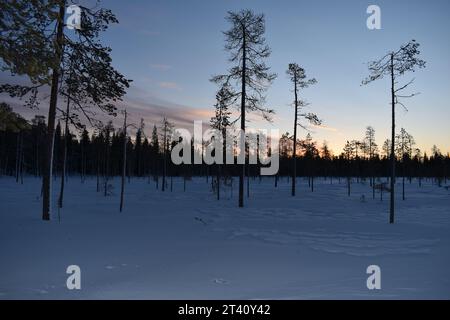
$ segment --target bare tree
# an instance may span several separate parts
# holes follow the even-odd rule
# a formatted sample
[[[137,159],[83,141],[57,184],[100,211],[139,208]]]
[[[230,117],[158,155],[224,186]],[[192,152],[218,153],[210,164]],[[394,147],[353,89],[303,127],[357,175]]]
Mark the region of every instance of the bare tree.
[[[290,63],[288,67],[287,74],[294,85],[294,105],[295,109],[294,120],[293,152],[293,156],[292,161],[293,161],[292,182],[291,195],[295,197],[296,185],[296,163],[297,157],[296,153],[297,149],[297,127],[299,124],[302,128],[306,128],[303,124],[299,123],[298,118],[299,117],[307,119],[311,123],[317,125],[321,125],[321,122],[315,114],[311,113],[299,113],[302,107],[308,105],[303,101],[298,99],[298,90],[307,88],[311,85],[317,83],[316,79],[307,79],[305,71],[302,67],[295,63]]]
[[[395,165],[396,161],[395,154],[395,106],[398,104],[405,107],[403,103],[398,99],[411,97],[415,96],[417,93],[406,95],[400,93],[413,83],[414,79],[403,85],[398,85],[397,79],[405,73],[410,71],[414,72],[416,68],[421,68],[425,67],[425,61],[419,58],[420,51],[418,50],[419,44],[414,40],[412,40],[406,44],[401,46],[397,51],[391,51],[379,59],[369,63],[369,67],[370,75],[361,83],[367,84],[389,75],[391,82],[391,95],[392,117],[391,139],[392,139],[390,156],[391,164],[391,180],[390,211],[389,222],[394,224],[395,180]]]
[[[234,94],[232,102],[236,102],[240,97],[241,145],[240,152],[245,154],[244,140],[245,142],[246,113],[252,111],[259,112],[265,119],[270,121],[270,115],[275,112],[270,109],[263,107],[265,99],[264,94],[268,86],[276,76],[269,72],[269,68],[264,61],[270,54],[270,50],[266,43],[264,35],[265,31],[265,19],[263,14],[256,14],[250,10],[243,10],[239,12],[228,12],[227,21],[232,25],[229,30],[224,32],[226,45],[225,48],[230,54],[229,60],[234,66],[230,68],[228,74],[215,76],[212,80],[217,83],[228,84],[234,83],[240,89]],[[241,164],[239,180],[239,207],[244,207],[244,190],[245,164]]]

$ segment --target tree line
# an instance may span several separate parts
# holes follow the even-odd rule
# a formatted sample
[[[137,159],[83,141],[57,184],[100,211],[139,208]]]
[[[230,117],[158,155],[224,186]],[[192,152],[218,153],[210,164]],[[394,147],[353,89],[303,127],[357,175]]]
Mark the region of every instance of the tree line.
[[[165,177],[183,177],[189,179],[193,176],[217,176],[217,166],[202,163],[174,165],[170,160],[170,153],[174,145],[178,142],[173,132],[166,132],[166,147],[164,143],[164,125],[167,120],[163,119],[160,124],[152,126],[151,135],[147,136],[143,119],[136,129],[136,135],[124,137],[122,128],[115,128],[110,122],[89,133],[86,128],[69,132],[66,137],[60,121],[56,124],[54,154],[54,176],[61,176],[64,165],[64,146],[67,142],[66,171],[71,177],[78,176],[82,181],[91,176],[98,178],[98,190],[105,190],[103,185],[109,177],[122,175],[124,142],[126,145],[126,169],[125,174],[127,178],[145,178],[156,185],[158,179]],[[308,133],[305,139],[296,139],[296,177],[306,177],[312,181],[315,177],[338,179],[349,177],[353,179],[369,180],[371,186],[387,181],[390,175],[390,140],[386,140],[380,149],[375,141],[375,130],[369,125],[362,140],[348,140],[341,153],[335,155],[326,142],[320,144]],[[5,104],[0,103],[0,119],[8,119],[0,129],[0,175],[14,176],[19,184],[25,175],[43,176],[45,141],[47,127],[44,116],[35,116],[31,121],[27,121]],[[434,178],[439,185],[445,184],[450,170],[450,154],[442,154],[438,147],[433,146],[429,155],[415,147],[414,138],[402,128],[396,139],[396,162],[399,169],[397,176],[410,182],[414,178]],[[292,136],[287,132],[280,137],[279,144],[280,166],[278,176],[291,176],[294,145]],[[226,164],[221,173],[230,177],[239,174],[239,164]],[[247,164],[246,176],[259,177],[261,164]],[[192,148],[192,154],[199,151]],[[158,187],[163,185],[161,180]]]

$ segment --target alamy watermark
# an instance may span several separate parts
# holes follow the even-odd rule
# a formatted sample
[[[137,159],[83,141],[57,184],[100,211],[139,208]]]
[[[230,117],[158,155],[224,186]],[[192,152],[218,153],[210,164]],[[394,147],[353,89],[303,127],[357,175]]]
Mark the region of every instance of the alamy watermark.
[[[66,273],[70,275],[67,279],[66,282],[67,289],[72,290],[77,289],[75,290],[80,290],[81,288],[81,270],[79,266],[77,265],[69,265],[66,270]]]
[[[69,5],[71,6],[67,7],[66,12],[68,16],[66,20],[66,24],[67,28],[72,30],[75,29],[80,30],[81,28],[81,9],[79,6],[75,5]]]
[[[366,284],[366,285],[369,290],[373,290],[375,289],[380,290],[381,288],[381,270],[379,266],[377,265],[371,265],[367,267],[366,272],[366,273],[370,275],[367,279]]]
[[[249,164],[258,164],[258,160],[262,166],[260,170],[260,175],[274,175],[278,172],[279,166],[279,153],[278,149],[279,133],[278,129],[258,129],[246,129],[245,131],[232,129],[220,130],[210,128],[203,132],[203,121],[194,121],[193,138],[190,131],[186,129],[180,128],[175,129],[175,141],[179,142],[172,148],[171,155],[171,160],[175,165],[186,164],[191,164],[193,159],[194,164],[245,164],[247,158]],[[192,158],[192,150],[194,154]]]
[[[366,13],[371,15],[367,18],[366,23],[366,25],[369,30],[377,30],[381,29],[381,10],[379,6],[377,5],[369,5],[367,8]]]

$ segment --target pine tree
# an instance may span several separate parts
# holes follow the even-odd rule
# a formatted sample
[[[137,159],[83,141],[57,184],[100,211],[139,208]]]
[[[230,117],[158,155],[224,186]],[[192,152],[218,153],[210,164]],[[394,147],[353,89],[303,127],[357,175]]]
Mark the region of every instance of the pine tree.
[[[294,118],[294,125],[293,148],[293,155],[292,159],[293,163],[292,178],[292,182],[291,195],[295,197],[296,186],[297,152],[296,154],[297,140],[297,126],[299,125],[304,128],[305,128],[302,124],[298,122],[298,117],[305,118],[311,123],[315,125],[320,125],[321,122],[315,114],[311,113],[299,113],[301,107],[305,107],[307,104],[303,101],[298,99],[298,90],[307,88],[311,85],[317,83],[316,79],[307,79],[306,75],[305,70],[295,63],[290,63],[287,72],[287,74],[294,85],[294,105],[295,109]]]
[[[412,97],[417,94],[403,95],[399,93],[405,89],[414,81],[414,79],[402,86],[398,86],[398,78],[406,73],[411,71],[414,72],[416,68],[421,68],[425,67],[425,61],[419,58],[420,51],[418,49],[420,44],[413,40],[408,43],[401,46],[399,50],[390,52],[385,55],[380,59],[369,63],[370,76],[363,81],[363,84],[367,84],[389,75],[391,82],[391,98],[392,116],[391,139],[392,139],[390,155],[391,165],[391,185],[389,222],[394,224],[395,180],[395,167],[396,163],[395,150],[395,106],[398,104],[404,107],[404,104],[398,99]]]
[[[221,133],[222,139],[223,159],[223,163],[225,164],[227,145],[227,138],[226,131],[231,125],[230,119],[231,113],[229,110],[229,105],[232,98],[233,94],[230,87],[224,84],[217,93],[216,96],[215,112],[215,116],[211,118],[210,123],[211,127],[217,130]],[[217,164],[217,175],[216,184],[217,200],[221,199],[220,198],[220,194],[221,174],[223,172],[224,165]]]
[[[239,89],[233,97],[233,103],[240,98],[240,127],[241,131],[240,144],[240,149],[241,156],[244,160],[244,163],[240,165],[239,174],[239,207],[244,207],[244,188],[245,166],[245,140],[246,118],[247,112],[254,111],[259,112],[265,120],[270,120],[270,115],[274,113],[273,110],[263,107],[264,99],[264,92],[275,77],[275,74],[271,74],[264,61],[270,54],[270,48],[266,45],[264,36],[265,30],[265,19],[263,14],[256,14],[250,10],[243,10],[239,12],[228,12],[227,21],[231,23],[231,28],[225,32],[226,43],[225,48],[230,53],[230,57],[229,61],[234,64],[229,70],[228,74],[215,76],[212,81],[221,84],[231,84],[233,80]]]
[[[350,196],[350,192],[351,176],[350,167],[353,156],[355,152],[355,146],[351,142],[347,141],[344,147],[343,151],[345,160],[346,160],[347,166],[347,184],[348,196]]]

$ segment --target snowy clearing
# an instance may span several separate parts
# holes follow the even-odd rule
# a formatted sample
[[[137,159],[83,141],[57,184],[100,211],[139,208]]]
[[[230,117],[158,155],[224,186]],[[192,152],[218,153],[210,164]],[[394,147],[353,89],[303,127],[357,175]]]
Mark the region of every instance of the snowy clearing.
[[[348,198],[345,181],[316,180],[314,194],[308,188],[306,180],[299,179],[297,197],[291,197],[287,178],[281,179],[276,190],[272,178],[251,180],[250,195],[243,210],[237,207],[237,191],[223,190],[222,199],[217,201],[206,178],[195,178],[187,183],[187,191],[183,193],[183,180],[174,178],[173,192],[156,190],[154,182],[136,178],[126,184],[124,212],[119,213],[120,178],[113,179],[113,195],[106,197],[96,191],[96,179],[89,179],[82,185],[78,177],[69,177],[60,223],[58,219],[54,195],[51,222],[41,221],[40,180],[26,176],[23,186],[9,178],[1,177],[0,185],[0,299],[296,299],[371,299],[450,298],[450,191],[425,180],[420,188],[416,182],[406,184],[406,201],[401,201],[400,182],[397,187],[396,224],[388,224],[388,194],[380,201],[378,191],[374,201],[368,183],[352,183],[352,194]],[[68,290],[66,269],[70,264],[81,267],[81,290]],[[368,290],[366,269],[370,264],[381,267],[381,290]],[[57,195],[59,181],[53,183],[53,194]]]

